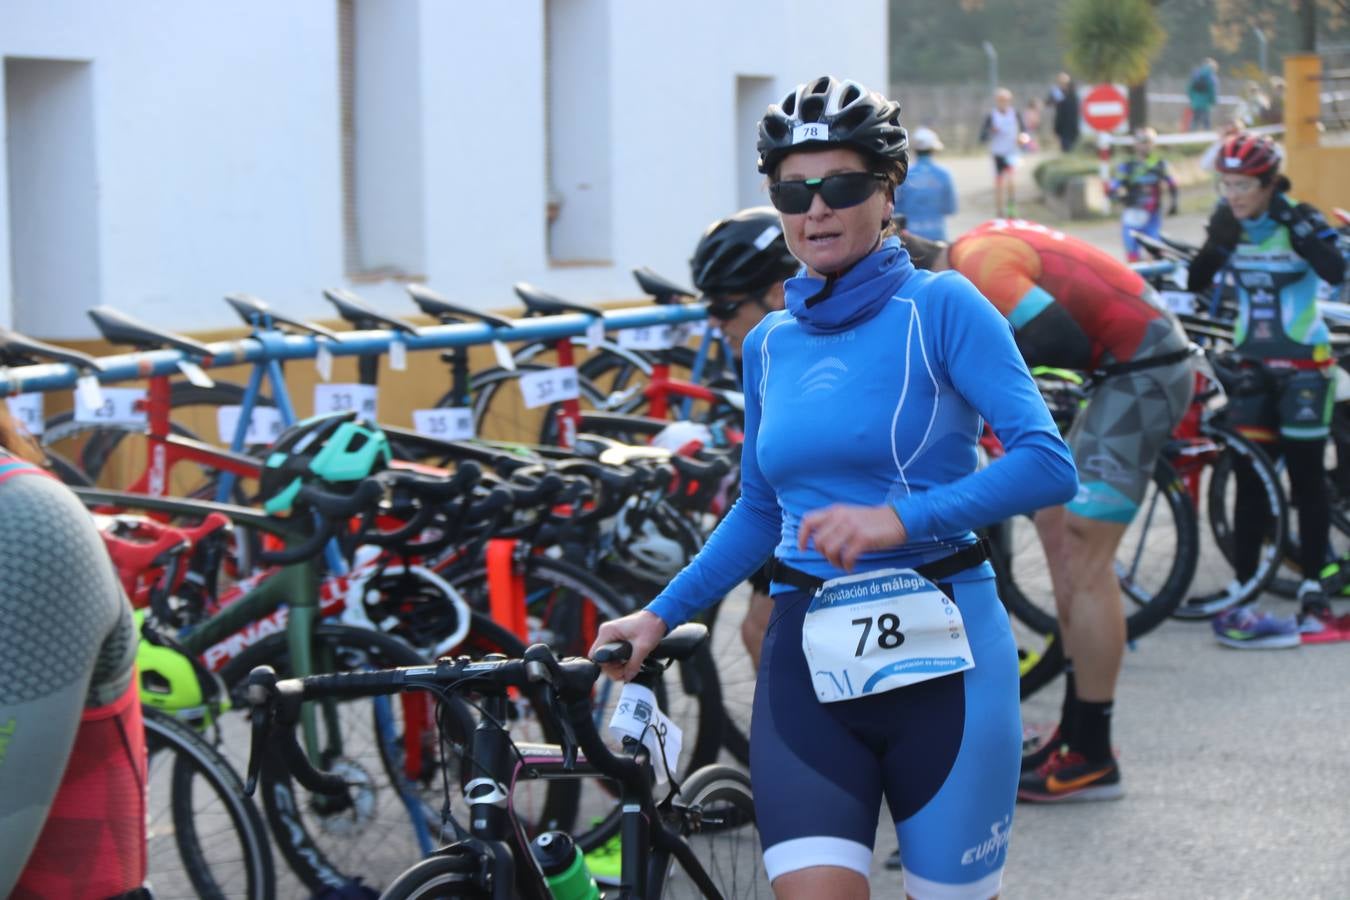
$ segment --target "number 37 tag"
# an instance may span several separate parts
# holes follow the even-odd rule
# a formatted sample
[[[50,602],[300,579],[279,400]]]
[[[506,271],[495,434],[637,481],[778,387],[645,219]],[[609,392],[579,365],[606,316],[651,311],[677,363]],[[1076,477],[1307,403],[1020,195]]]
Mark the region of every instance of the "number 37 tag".
[[[975,667],[961,613],[954,602],[931,582],[909,569],[885,569],[828,580],[813,597],[803,625],[802,644],[819,702],[836,702],[884,692]]]

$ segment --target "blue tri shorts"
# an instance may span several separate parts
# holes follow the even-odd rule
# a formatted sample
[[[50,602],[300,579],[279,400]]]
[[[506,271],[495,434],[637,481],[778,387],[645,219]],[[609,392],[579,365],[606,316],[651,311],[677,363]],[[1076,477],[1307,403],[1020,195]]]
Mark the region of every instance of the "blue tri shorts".
[[[842,866],[869,875],[881,799],[884,795],[896,826],[908,894],[916,898],[987,898],[999,892],[1011,829],[1021,758],[1019,679],[1016,648],[993,578],[940,584],[962,613],[975,664],[972,669],[874,695],[828,704],[818,702],[801,644],[802,626],[811,595],[799,590],[778,594],[763,647],[754,700],[751,737],[751,764],[754,799],[769,878],[816,865]]]

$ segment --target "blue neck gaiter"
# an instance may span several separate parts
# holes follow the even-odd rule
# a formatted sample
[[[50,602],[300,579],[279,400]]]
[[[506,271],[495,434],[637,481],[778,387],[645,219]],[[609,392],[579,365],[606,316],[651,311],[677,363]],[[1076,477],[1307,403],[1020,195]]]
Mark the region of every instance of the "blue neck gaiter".
[[[799,275],[785,281],[786,307],[806,332],[814,334],[836,333],[852,328],[876,315],[915,270],[909,256],[898,237],[892,236],[885,239],[877,249],[860,260],[833,282],[832,289],[824,298],[808,307],[807,301],[820,294],[826,286],[826,280],[805,275]]]

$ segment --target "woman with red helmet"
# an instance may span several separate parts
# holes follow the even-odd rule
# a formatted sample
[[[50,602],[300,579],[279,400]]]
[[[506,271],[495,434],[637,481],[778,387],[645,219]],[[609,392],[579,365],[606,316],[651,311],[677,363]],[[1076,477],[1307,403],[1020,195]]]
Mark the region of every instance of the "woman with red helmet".
[[[1337,285],[1343,280],[1345,263],[1335,246],[1335,233],[1315,207],[1289,198],[1290,180],[1279,172],[1281,158],[1275,143],[1266,137],[1243,131],[1227,139],[1214,159],[1222,198],[1208,223],[1208,238],[1189,270],[1189,290],[1207,291],[1222,268],[1230,270],[1240,306],[1234,332],[1235,350],[1243,365],[1239,382],[1231,387],[1227,418],[1245,435],[1258,442],[1274,457],[1285,456],[1298,517],[1299,559],[1304,578],[1299,590],[1301,606],[1297,624],[1285,623],[1284,645],[1297,646],[1296,631],[1316,635],[1328,630],[1331,613],[1317,576],[1327,561],[1329,518],[1323,459],[1332,408],[1330,334],[1316,307],[1318,278]],[[1255,566],[1266,524],[1252,501],[1261,491],[1252,472],[1239,469],[1234,535],[1239,580],[1250,577]],[[1241,611],[1214,624],[1221,641],[1230,646],[1271,646],[1272,620]]]

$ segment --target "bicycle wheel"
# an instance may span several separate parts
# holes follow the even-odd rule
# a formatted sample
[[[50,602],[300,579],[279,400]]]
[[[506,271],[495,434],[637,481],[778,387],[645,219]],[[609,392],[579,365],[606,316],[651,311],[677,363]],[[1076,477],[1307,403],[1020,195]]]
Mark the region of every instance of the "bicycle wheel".
[[[1288,505],[1279,477],[1266,454],[1259,447],[1226,426],[1207,422],[1202,428],[1199,442],[1179,442],[1167,452],[1193,496],[1202,497],[1208,539],[1201,545],[1195,577],[1185,600],[1173,613],[1178,619],[1207,619],[1224,610],[1253,600],[1276,577],[1289,525]],[[1254,573],[1242,582],[1236,578],[1236,551],[1233,529],[1236,513],[1236,479],[1234,473],[1239,466],[1252,473],[1260,486],[1262,513],[1267,525],[1257,557]]]
[[[1116,571],[1122,593],[1132,604],[1126,606],[1127,636],[1132,641],[1164,621],[1182,601],[1194,575],[1199,545],[1195,508],[1167,459],[1158,459],[1149,488],[1116,551]],[[1014,616],[1038,634],[1052,634],[1058,625],[1048,561],[1032,520],[1021,515],[1008,521],[1005,551],[1007,569],[1006,582],[1000,586],[1005,604]]]
[[[430,851],[438,835],[441,810],[425,802],[415,782],[423,771],[407,772],[409,757],[407,717],[417,715],[421,735],[415,745],[425,768],[434,769],[441,763],[436,731],[425,719],[426,705],[407,704],[408,694],[394,698],[362,698],[315,705],[314,713],[321,768],[342,774],[354,786],[343,796],[313,795],[293,782],[279,766],[265,765],[261,782],[263,808],[275,840],[293,871],[311,891],[343,887],[359,876],[372,887],[385,883]],[[426,663],[424,659],[399,639],[379,632],[324,622],[316,627],[311,638],[314,672],[371,670]],[[246,699],[240,695],[242,682],[255,665],[271,665],[282,678],[293,674],[287,634],[270,635],[231,661],[220,674],[234,694],[235,708],[248,709]],[[444,708],[457,724],[449,738],[465,741],[473,722],[459,704]],[[460,779],[454,770],[451,785],[452,794]]]
[[[1009,614],[1008,619],[1017,649],[1019,668],[1019,692],[1021,699],[1025,699],[1052,681],[1065,668],[1062,645],[1055,630],[1046,635],[1031,628],[1015,615]],[[1009,590],[1009,571],[1007,563],[1008,539],[1005,522],[987,529],[987,535],[990,539],[990,561],[995,574],[997,590],[1006,610]]]
[[[521,387],[521,375],[551,371],[551,367],[538,364],[525,364],[513,371],[499,368],[492,368],[474,375],[470,382],[476,436],[488,440],[524,441],[556,446],[559,442],[557,414],[561,407],[561,402],[549,403],[526,409]],[[579,401],[584,408],[599,409],[604,401],[600,392],[582,376],[578,375]],[[448,402],[448,396],[442,400]]]
[[[241,782],[226,760],[196,732],[169,715],[149,707],[142,708],[148,760],[147,797],[147,878],[158,898],[188,898],[269,900],[277,894],[271,849],[264,822],[251,801],[244,797]]]
[[[486,898],[493,895],[478,885],[478,873],[483,861],[468,851],[432,856],[406,870],[381,894],[381,900],[436,900],[442,898]]]
[[[671,818],[722,896],[726,898],[772,898],[773,894],[763,861],[763,852],[756,823],[750,778],[741,771],[727,766],[708,766],[695,771],[686,779],[674,804]],[[695,883],[677,862],[673,862],[660,896],[664,898],[693,898],[704,896]]]

